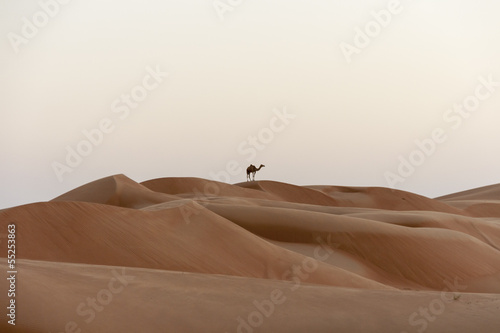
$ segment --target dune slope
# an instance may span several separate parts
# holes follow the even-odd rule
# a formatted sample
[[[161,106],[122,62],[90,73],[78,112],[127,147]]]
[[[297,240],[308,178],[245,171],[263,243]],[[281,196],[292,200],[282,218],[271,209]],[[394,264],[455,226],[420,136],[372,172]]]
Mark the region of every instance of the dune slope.
[[[35,203],[0,212],[0,220],[16,224],[17,231],[23,235],[24,246],[19,248],[17,258],[41,260],[148,268],[277,279],[291,279],[293,267],[301,267],[307,263],[316,268],[308,274],[307,282],[364,288],[387,289],[391,288],[378,283],[274,245],[251,233],[195,203],[187,204],[172,208],[154,211],[135,210],[96,204],[76,202]]]
[[[237,277],[111,266],[101,266],[22,260],[18,266],[24,270],[23,279],[19,280],[18,310],[21,315],[14,331],[4,322],[0,323],[1,332],[63,332],[67,328],[84,332],[253,332],[296,333],[311,332],[416,332],[420,330],[431,333],[454,332],[471,332],[494,333],[500,325],[498,311],[500,300],[496,294],[477,294],[401,291],[379,291],[320,286],[303,283],[297,286],[290,282]],[[2,280],[0,286],[6,288],[6,283]],[[0,267],[3,271],[7,266],[2,263]]]

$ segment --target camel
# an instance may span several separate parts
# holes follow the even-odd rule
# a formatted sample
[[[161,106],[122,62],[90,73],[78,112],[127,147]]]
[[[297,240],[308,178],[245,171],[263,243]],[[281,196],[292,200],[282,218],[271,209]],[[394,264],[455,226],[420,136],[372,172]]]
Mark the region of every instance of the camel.
[[[247,169],[246,171],[247,173],[247,181],[251,181],[252,179],[251,175],[253,175],[253,181],[255,181],[255,176],[256,172],[260,170],[263,166],[264,167],[266,166],[262,164],[258,167],[260,168],[256,168],[254,165],[250,165]]]

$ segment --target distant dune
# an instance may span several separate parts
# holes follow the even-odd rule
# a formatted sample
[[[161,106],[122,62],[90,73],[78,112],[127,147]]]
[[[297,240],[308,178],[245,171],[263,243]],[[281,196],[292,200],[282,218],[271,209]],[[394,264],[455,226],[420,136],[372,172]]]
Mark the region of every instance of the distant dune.
[[[500,184],[496,184],[457,193],[441,197],[437,199],[452,206],[462,209],[469,214],[473,216],[480,216],[485,217],[496,216],[494,217],[500,216]]]
[[[500,325],[500,184],[433,199],[407,192],[384,188],[329,186],[300,186],[272,181],[246,182],[232,185],[198,178],[160,178],[138,183],[123,175],[114,175],[81,186],[50,201],[15,207],[0,211],[0,223],[5,236],[8,224],[16,224],[16,326],[9,325],[5,318],[0,324],[0,331],[25,332],[402,332],[498,332]],[[4,244],[0,266],[7,273],[7,248]],[[6,295],[9,286],[6,278],[0,284]],[[6,309],[9,299],[4,295],[1,305]]]

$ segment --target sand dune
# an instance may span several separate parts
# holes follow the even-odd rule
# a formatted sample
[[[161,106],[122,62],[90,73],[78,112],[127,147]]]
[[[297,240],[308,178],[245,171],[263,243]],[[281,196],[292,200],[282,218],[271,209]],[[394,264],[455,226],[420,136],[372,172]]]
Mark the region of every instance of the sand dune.
[[[342,206],[349,206],[401,211],[414,210],[418,210],[444,212],[454,214],[466,214],[461,210],[442,202],[419,195],[399,190],[386,188],[374,187],[356,187],[334,186],[310,186],[309,188],[324,192],[337,201]]]
[[[412,228],[365,219],[347,216],[342,216],[306,211],[293,211],[274,208],[243,206],[232,206],[210,203],[207,208],[260,236],[282,242],[297,243],[317,243],[316,238],[324,239],[337,246],[332,249],[346,252],[355,257],[361,262],[365,262],[376,267],[383,276],[392,275],[394,279],[400,283],[405,279],[427,288],[439,290],[445,287],[445,282],[458,277],[470,285],[477,278],[492,276],[498,284],[475,290],[477,292],[500,292],[500,252],[495,248],[467,234],[444,228]],[[456,250],[465,245],[467,249],[458,259]],[[500,228],[493,228],[488,231],[500,236]],[[482,258],[481,262],[477,262],[478,257]]]
[[[327,186],[301,186],[271,181],[246,182],[232,185],[198,178],[161,178],[138,183],[123,175],[115,175],[86,184],[49,201],[0,210],[0,229],[7,230],[7,224],[16,224],[17,294],[18,313],[16,330],[4,321],[0,323],[0,331],[24,332],[330,332],[497,332],[500,325],[500,221],[496,210],[500,200],[500,184],[432,199],[406,192],[383,188]],[[7,272],[6,259],[1,259],[0,266]],[[5,291],[8,287],[5,278],[0,284]]]
[[[277,279],[290,279],[286,272],[292,269],[294,265],[301,266],[303,262],[314,260],[273,245],[195,203],[151,212],[113,207],[104,205],[74,202],[58,202],[56,203],[38,203],[11,209],[1,213],[2,219],[15,223],[26,244],[18,251],[19,258],[54,261],[148,268]],[[335,267],[315,261],[316,269],[308,275],[307,281],[324,284],[364,288],[386,289],[390,288]]]
[[[269,199],[278,199],[273,196],[262,192],[251,189],[247,189],[220,182],[197,178],[189,178],[178,177],[174,178],[160,178],[142,182],[142,185],[155,192],[171,194],[192,198],[219,197],[217,196],[230,197],[254,198]]]
[[[427,332],[496,332],[500,324],[499,308],[500,302],[498,295],[488,294],[399,291],[376,291],[322,286],[302,283],[299,287],[289,282],[206,274],[188,273],[114,266],[101,266],[23,260],[18,264],[24,273],[19,282],[19,312],[30,315],[20,320],[16,332],[63,332],[66,326],[85,332],[257,332],[338,332],[342,333],[361,332],[416,332],[421,329]],[[6,323],[0,323],[0,330],[7,331]],[[426,311],[428,315],[421,315],[419,309]],[[0,264],[1,269],[5,270],[5,264]],[[5,288],[3,279],[0,285]]]
[[[401,212],[381,211],[373,211],[369,212],[361,212],[349,214],[349,216],[360,217],[366,219],[385,222],[413,228],[438,228],[458,231],[472,236],[498,250],[500,250],[500,221],[495,219],[475,218],[456,215],[422,211]]]
[[[500,200],[500,184],[495,184],[493,185],[486,186],[464,191],[459,192],[443,196],[436,198],[436,199],[444,201],[453,200]]]
[[[248,182],[236,184],[241,187],[248,188],[257,189],[273,196],[273,197],[283,201],[297,203],[331,206],[338,206],[337,201],[321,192],[316,190],[289,184],[272,181],[259,181],[257,182]]]
[[[497,184],[460,192],[440,197],[436,199],[452,206],[453,206],[463,210],[469,215],[481,217],[500,217],[500,184]]]
[[[51,201],[74,201],[98,203],[123,207],[134,208],[146,207],[154,204],[171,201],[179,199],[178,197],[152,191],[128,178],[124,175],[116,175],[100,179],[77,188],[54,199]]]

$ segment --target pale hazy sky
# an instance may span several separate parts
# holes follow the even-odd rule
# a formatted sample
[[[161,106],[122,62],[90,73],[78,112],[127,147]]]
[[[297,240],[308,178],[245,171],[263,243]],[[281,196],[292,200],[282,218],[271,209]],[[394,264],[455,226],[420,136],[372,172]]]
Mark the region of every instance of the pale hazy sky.
[[[205,0],[150,1],[128,0],[59,0],[0,0],[1,67],[0,86],[1,122],[0,208],[47,200],[93,180],[121,172],[138,182],[159,177],[189,176],[207,178],[230,171],[229,184],[246,180],[244,170],[248,164],[267,164],[256,177],[303,185],[319,184],[394,187],[432,197],[484,185],[500,183],[500,84],[500,2],[492,0],[391,1]],[[79,160],[74,155],[67,165],[68,148],[88,154]],[[100,137],[93,129],[100,127],[107,132]],[[94,144],[82,132],[86,130],[93,134]],[[284,121],[275,114],[290,114]],[[429,144],[433,132],[438,143]],[[415,140],[427,143],[420,149]]]

